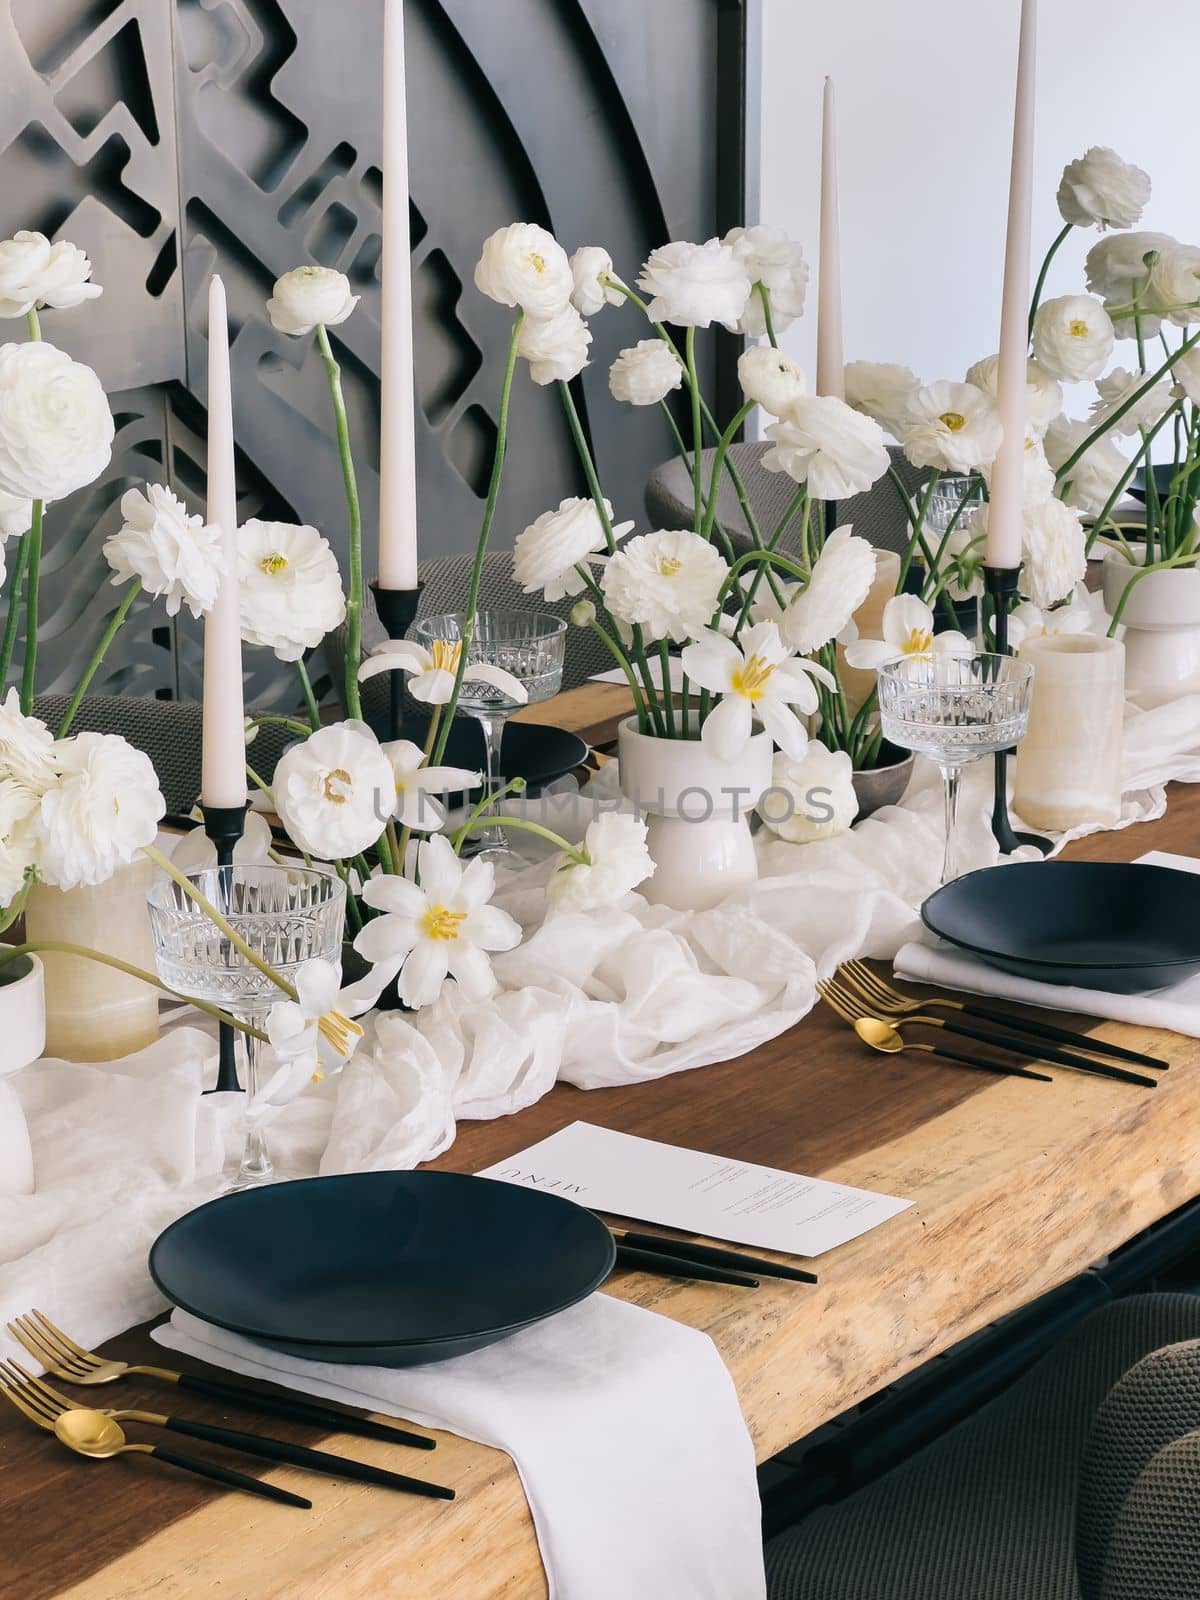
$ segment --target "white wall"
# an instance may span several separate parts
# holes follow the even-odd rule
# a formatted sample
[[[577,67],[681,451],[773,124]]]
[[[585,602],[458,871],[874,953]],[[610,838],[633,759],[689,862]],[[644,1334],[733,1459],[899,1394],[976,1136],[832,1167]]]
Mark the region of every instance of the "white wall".
[[[961,377],[967,365],[997,347],[1019,0],[763,0],[761,220],[776,223],[802,241],[813,269],[807,313],[780,340],[813,376],[820,107],[823,77],[833,75],[837,93],[846,358],[902,361],[926,380]],[[1035,273],[1042,253],[1061,225],[1054,198],[1064,164],[1094,144],[1108,145],[1149,172],[1155,189],[1141,225],[1200,244],[1200,167],[1195,154],[1195,104],[1188,79],[1200,54],[1200,0],[1160,0],[1150,9],[1121,0],[1041,0],[1038,60]],[[1083,292],[1082,261],[1097,233],[1075,231],[1053,266],[1048,293]]]

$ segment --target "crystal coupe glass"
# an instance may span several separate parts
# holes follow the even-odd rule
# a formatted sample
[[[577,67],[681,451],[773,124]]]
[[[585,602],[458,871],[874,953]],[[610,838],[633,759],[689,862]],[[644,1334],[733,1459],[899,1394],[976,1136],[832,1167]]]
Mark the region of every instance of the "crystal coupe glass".
[[[246,864],[199,870],[184,875],[258,957],[289,983],[302,963],[315,958],[339,961],[345,912],[345,884],[333,874],[300,867]],[[157,970],[163,982],[176,991],[218,1006],[260,1030],[270,1008],[286,995],[239,951],[177,882],[164,877],[155,883],[148,896]],[[260,1125],[250,1121],[236,1187],[273,1181],[277,1175]],[[245,1058],[244,1087],[249,1104],[260,1089],[260,1041],[250,1034],[239,1034]]]

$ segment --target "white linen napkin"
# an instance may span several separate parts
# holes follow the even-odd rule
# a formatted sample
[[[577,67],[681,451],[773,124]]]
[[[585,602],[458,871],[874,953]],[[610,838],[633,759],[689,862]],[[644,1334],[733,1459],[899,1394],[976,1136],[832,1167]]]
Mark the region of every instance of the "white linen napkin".
[[[665,1600],[761,1600],[766,1594],[754,1453],[729,1373],[707,1334],[599,1292],[571,1308],[484,1350],[425,1367],[394,1369],[308,1362],[265,1348],[178,1311],[152,1335],[158,1343],[239,1374],[280,1383],[304,1393],[440,1428],[503,1450],[515,1461],[530,1507],[552,1600],[610,1600],[645,1596]]]
[[[894,959],[896,977],[983,995],[1153,1027],[1163,1028],[1200,1038],[1200,975],[1151,993],[1123,994],[1039,982],[996,969],[980,958],[939,940],[927,931],[919,939],[904,945]],[[1200,874],[1200,859],[1154,851],[1137,858],[1142,862]]]

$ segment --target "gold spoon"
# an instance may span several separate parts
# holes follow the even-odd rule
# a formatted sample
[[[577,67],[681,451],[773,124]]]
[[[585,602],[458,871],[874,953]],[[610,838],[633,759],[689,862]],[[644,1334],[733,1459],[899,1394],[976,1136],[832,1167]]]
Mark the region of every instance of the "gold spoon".
[[[853,1024],[856,1034],[873,1049],[890,1054],[917,1051],[976,1070],[1006,1076],[1017,1076],[1045,1082],[1053,1081],[1049,1076],[1025,1067],[1013,1066],[939,1049],[927,1044],[909,1041],[902,1038],[897,1026],[878,1018],[858,1017]]]
[[[55,1435],[61,1442],[77,1454],[94,1459],[107,1459],[126,1453],[145,1454],[203,1477],[282,1503],[307,1509],[311,1508],[311,1501],[284,1489],[212,1463],[180,1455],[159,1445],[129,1442],[119,1424],[105,1413],[91,1409],[79,1408],[61,1413],[53,1423]]]

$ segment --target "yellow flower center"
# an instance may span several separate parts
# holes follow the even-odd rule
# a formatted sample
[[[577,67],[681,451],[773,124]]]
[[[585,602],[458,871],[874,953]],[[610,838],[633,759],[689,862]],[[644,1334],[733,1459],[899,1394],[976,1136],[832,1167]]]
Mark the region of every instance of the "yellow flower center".
[[[457,668],[462,646],[460,641],[439,640],[434,641],[430,651],[434,669],[455,673]]]
[[[466,913],[451,910],[443,905],[433,905],[426,910],[421,920],[422,930],[426,937],[434,941],[443,942],[452,942],[458,939],[460,926],[466,917]]]
[[[273,576],[286,569],[289,564],[286,556],[279,552],[273,552],[263,557],[260,562],[260,567],[263,572]]]
[[[658,565],[660,574],[665,577],[672,577],[681,570],[683,563],[679,557],[665,556],[660,558]]]
[[[338,1054],[344,1057],[348,1055],[353,1046],[353,1042],[363,1036],[364,1030],[360,1024],[336,1011],[329,1011],[318,1020],[318,1031],[331,1045]],[[313,1076],[313,1082],[321,1081],[322,1074],[319,1069]]]
[[[1089,329],[1088,324],[1084,319],[1073,319],[1069,324],[1069,332],[1073,337],[1080,338],[1088,337]]]
[[[960,412],[948,411],[941,414],[939,419],[950,432],[959,432],[965,425],[965,418]]]
[[[774,666],[756,654],[751,654],[739,668],[735,669],[731,677],[731,689],[754,704],[762,699],[766,684],[774,670]]]
[[[544,256],[537,252],[530,252],[526,258],[527,264],[539,275],[545,271],[546,267],[546,262]]]
[[[351,775],[344,769],[336,768],[325,773],[323,780],[323,794],[326,801],[335,805],[345,804],[352,786]]]
[[[910,632],[903,646],[903,653],[911,655],[917,655],[926,653],[931,649],[933,641],[933,634],[931,630],[914,627]]]

